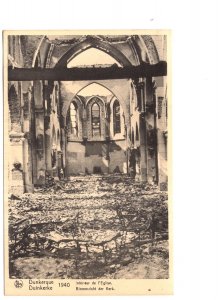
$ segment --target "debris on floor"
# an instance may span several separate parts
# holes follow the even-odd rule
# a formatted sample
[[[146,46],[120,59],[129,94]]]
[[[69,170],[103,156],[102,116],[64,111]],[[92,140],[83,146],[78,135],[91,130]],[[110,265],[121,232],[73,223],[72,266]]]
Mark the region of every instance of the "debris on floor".
[[[20,198],[12,197],[9,206],[10,264],[10,277],[37,278],[72,278],[167,278],[168,274],[168,215],[167,192],[160,192],[156,186],[147,186],[138,182],[134,182],[126,175],[90,175],[86,176],[75,177],[70,181],[53,182],[50,178],[45,188],[36,189],[34,194],[23,194]],[[49,274],[44,272],[49,269]]]

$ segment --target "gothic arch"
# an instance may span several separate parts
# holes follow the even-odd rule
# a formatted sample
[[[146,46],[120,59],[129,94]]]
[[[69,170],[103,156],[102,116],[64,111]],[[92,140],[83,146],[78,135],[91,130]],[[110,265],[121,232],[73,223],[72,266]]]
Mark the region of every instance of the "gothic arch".
[[[143,36],[138,36],[139,40],[143,41],[143,43],[145,46],[149,61],[152,64],[154,64],[159,62],[159,57],[158,52],[156,46],[152,37],[148,35],[141,35]]]
[[[109,103],[110,119],[110,132],[111,138],[116,139],[123,139],[125,134],[125,120],[123,107],[121,103],[117,97],[113,96]],[[114,106],[117,102],[119,104],[120,112],[119,110],[120,120],[120,132],[116,132],[115,128],[114,127],[114,117],[115,119],[114,112]]]
[[[103,105],[107,104],[106,103],[104,99],[102,99],[102,97],[95,95],[97,96],[92,96],[87,100],[86,107],[88,107],[89,103],[90,102],[94,99],[92,98],[97,98],[98,100],[102,102]]]
[[[68,95],[67,99],[69,99],[69,100],[64,102],[62,108],[62,113],[64,117],[66,116],[69,106],[70,100],[77,96],[81,91],[87,87],[92,84],[97,84],[101,86],[110,91],[112,95],[116,96],[116,98],[123,102],[125,101],[125,98],[121,92],[120,86],[119,85],[119,89],[114,83],[113,85],[113,80],[110,81],[106,80],[101,80],[97,81],[80,81],[71,83],[65,83],[67,82],[62,83],[62,92],[64,88],[69,95],[70,93],[70,98]],[[127,85],[127,82],[128,81],[122,79],[121,81],[120,79],[120,84],[121,85],[123,81],[123,85]],[[69,84],[69,89],[68,87]],[[128,88],[127,86],[125,87]]]
[[[101,40],[94,36],[87,36],[87,38],[79,43],[77,43],[70,48],[59,60],[55,66],[56,67],[61,67],[66,66],[68,61],[70,58],[72,59],[84,51],[90,48],[96,48],[103,51],[108,54],[110,55],[116,60],[123,66],[130,66],[131,64],[130,62],[123,53],[114,47],[109,43]]]
[[[81,100],[79,96],[75,96],[69,104],[67,116],[67,120],[66,124],[68,129],[68,133],[70,137],[71,138],[75,140],[75,139],[79,139],[82,138],[83,134],[83,127],[82,122],[84,110],[84,104]],[[76,119],[77,125],[76,123],[77,129],[77,134],[73,134],[71,124],[71,104],[73,104],[75,106],[76,110]]]
[[[105,138],[105,105],[101,98],[96,96],[93,96],[89,101],[86,107],[87,115],[87,130],[88,140],[104,140]],[[99,111],[100,127],[100,133],[98,137],[94,136],[93,133],[92,110],[93,106],[96,102],[99,107]]]
[[[109,91],[110,93],[116,96],[114,92],[108,87],[102,83],[101,82],[93,81],[86,82],[88,81],[82,83],[84,84],[80,86],[82,87],[76,92],[76,96],[77,95],[84,89],[85,89],[90,86],[94,84],[98,85]]]

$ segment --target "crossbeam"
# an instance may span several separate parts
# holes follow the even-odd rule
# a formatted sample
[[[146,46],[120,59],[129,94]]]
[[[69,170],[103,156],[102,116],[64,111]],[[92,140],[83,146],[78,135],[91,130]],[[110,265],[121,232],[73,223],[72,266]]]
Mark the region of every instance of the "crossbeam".
[[[8,68],[8,81],[28,81],[41,80],[64,81],[72,81],[95,80],[120,79],[129,78],[135,79],[141,77],[150,77],[165,76],[167,73],[167,63],[164,61],[160,61],[159,63],[151,65],[152,64],[143,63],[139,66],[132,66],[118,67],[117,65],[113,65],[109,67],[93,67],[85,68],[81,67],[75,68],[36,68]]]

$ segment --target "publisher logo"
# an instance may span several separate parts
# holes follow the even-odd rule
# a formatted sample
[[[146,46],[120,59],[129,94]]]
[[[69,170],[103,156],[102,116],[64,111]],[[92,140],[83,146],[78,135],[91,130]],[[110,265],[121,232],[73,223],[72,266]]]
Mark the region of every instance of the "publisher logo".
[[[23,281],[21,280],[16,280],[14,283],[15,288],[22,288],[23,286]]]

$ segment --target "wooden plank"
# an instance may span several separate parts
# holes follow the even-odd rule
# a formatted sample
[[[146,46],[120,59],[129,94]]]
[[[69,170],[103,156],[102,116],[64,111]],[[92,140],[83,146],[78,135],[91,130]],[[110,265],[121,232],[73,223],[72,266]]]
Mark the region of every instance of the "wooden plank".
[[[158,63],[153,65],[144,63],[139,66],[135,66],[119,67],[116,65],[109,67],[77,68],[15,68],[8,68],[8,81],[28,81],[41,80],[64,81],[72,81],[95,80],[120,79],[129,78],[135,79],[141,77],[148,77],[165,76],[167,73],[167,64],[165,61],[161,61]]]

